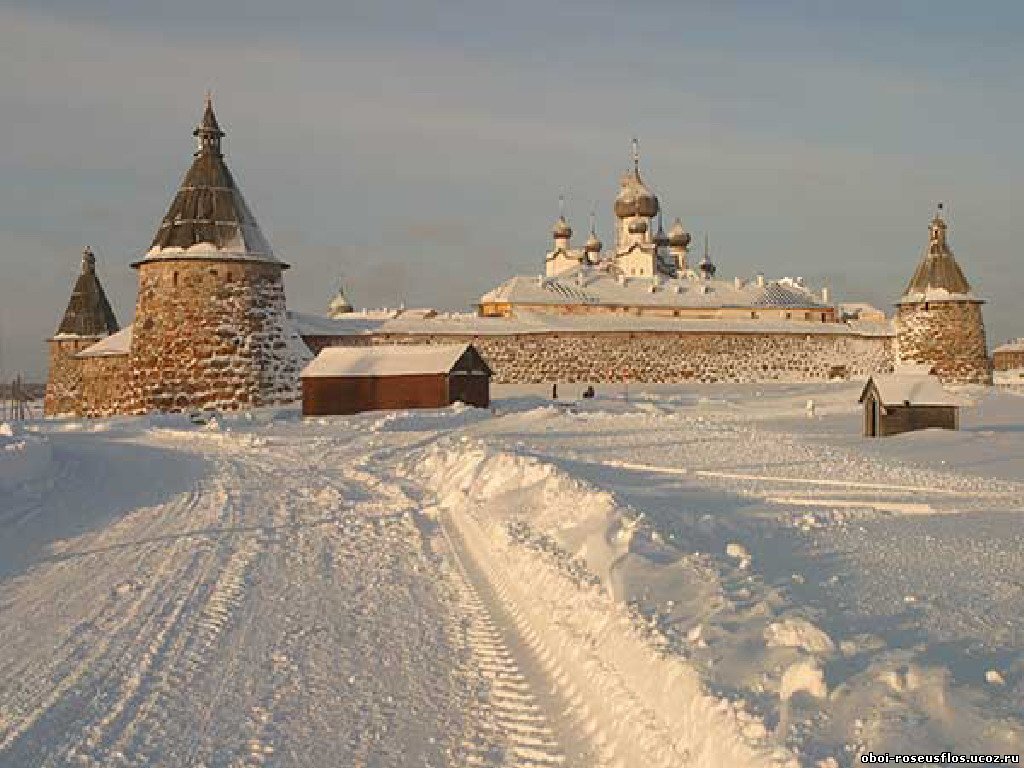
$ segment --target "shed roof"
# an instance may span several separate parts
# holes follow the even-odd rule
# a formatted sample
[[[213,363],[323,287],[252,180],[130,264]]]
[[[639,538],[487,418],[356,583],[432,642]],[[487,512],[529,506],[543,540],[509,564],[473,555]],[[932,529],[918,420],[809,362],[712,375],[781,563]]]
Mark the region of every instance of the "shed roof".
[[[384,345],[368,347],[326,347],[317,356],[301,373],[301,378],[425,375],[449,373],[467,352],[473,349],[471,344],[449,344],[445,345]],[[481,361],[489,374],[491,370]]]
[[[960,401],[944,389],[938,379],[932,375],[912,374],[894,374],[892,375],[878,375],[870,378],[861,394],[859,402],[863,402],[872,386],[877,390],[880,403],[885,406],[897,406],[906,404],[924,406],[960,406]]]

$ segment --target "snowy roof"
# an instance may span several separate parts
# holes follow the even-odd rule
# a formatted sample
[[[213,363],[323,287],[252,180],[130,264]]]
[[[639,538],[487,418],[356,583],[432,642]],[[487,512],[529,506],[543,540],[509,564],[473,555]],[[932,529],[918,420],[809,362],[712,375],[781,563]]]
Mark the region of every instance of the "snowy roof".
[[[957,406],[961,403],[943,388],[938,379],[932,375],[912,374],[893,374],[871,376],[860,397],[862,403],[872,383],[876,389],[881,403],[886,406],[896,406],[906,404],[928,406]]]
[[[119,325],[95,271],[95,257],[90,249],[86,248],[82,258],[81,271],[77,278],[65,312],[58,327],[56,337],[77,337],[104,336],[118,331]]]
[[[472,345],[466,344],[448,344],[444,345],[384,345],[368,347],[326,347],[317,356],[301,373],[301,378],[334,377],[392,376],[449,373]]]
[[[199,149],[155,235],[143,262],[167,259],[205,259],[273,262],[286,266],[276,258],[241,193],[220,151],[220,139],[224,134],[220,129],[208,99],[202,121],[193,134],[199,138]]]
[[[513,317],[484,317],[468,314],[440,315],[434,318],[423,319],[400,316],[381,324],[375,331],[382,334],[403,334],[496,335],[560,332],[639,331],[676,332],[760,333],[788,333],[806,335],[892,336],[894,332],[890,323],[848,323],[801,321],[778,319],[694,319],[663,317],[650,317],[614,313],[577,315],[517,310]]]
[[[737,281],[707,280],[692,278],[636,277],[616,276],[607,269],[581,264],[553,277],[515,276],[482,296],[479,302],[563,306],[569,304],[680,308],[763,307],[824,308],[828,306],[807,289],[792,281],[766,281],[760,286],[757,281]]]
[[[340,336],[372,332],[378,329],[388,320],[396,316],[395,312],[365,311],[345,313],[336,318],[292,311],[288,311],[288,316],[298,333],[303,336]]]
[[[969,284],[955,259],[946,239],[947,224],[938,214],[931,221],[929,232],[929,243],[905,291],[900,303],[915,303],[921,301],[966,300],[977,300],[973,295]]]
[[[1020,338],[1015,340],[1009,341],[997,347],[993,350],[994,353],[1001,352],[1020,352],[1024,351],[1024,338]]]
[[[109,336],[79,352],[75,357],[86,358],[116,356],[121,356],[129,354],[132,337],[133,326],[129,326]]]

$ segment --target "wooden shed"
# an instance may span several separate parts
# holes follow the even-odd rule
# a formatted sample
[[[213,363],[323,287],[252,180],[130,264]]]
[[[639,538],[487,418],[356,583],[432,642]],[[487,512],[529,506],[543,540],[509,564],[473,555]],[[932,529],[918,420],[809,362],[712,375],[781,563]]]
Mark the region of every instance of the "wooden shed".
[[[304,415],[350,414],[370,410],[444,407],[458,401],[478,407],[488,407],[491,368],[471,344],[445,345],[387,345],[360,347],[326,347],[301,373]]]
[[[923,374],[876,375],[868,380],[858,401],[864,405],[864,435],[871,437],[884,437],[911,431],[930,428],[959,429],[959,402],[945,390],[935,376]]]

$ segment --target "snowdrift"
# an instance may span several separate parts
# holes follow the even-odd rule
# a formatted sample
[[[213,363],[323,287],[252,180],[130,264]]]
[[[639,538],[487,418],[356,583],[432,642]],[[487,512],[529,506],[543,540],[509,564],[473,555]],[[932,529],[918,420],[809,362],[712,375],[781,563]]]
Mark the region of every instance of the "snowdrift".
[[[612,495],[593,488],[548,464],[526,456],[465,443],[440,444],[427,450],[407,468],[434,492],[441,511],[520,625],[520,629],[594,740],[603,746],[608,765],[693,766],[797,766],[796,758],[771,740],[763,723],[741,707],[707,693],[696,671],[679,656],[666,652],[666,637],[621,599],[620,566],[639,547],[648,547],[653,540],[639,517],[618,505]]]
[[[53,460],[51,447],[48,441],[43,437],[26,433],[22,430],[7,423],[0,423],[0,488],[9,489],[42,477],[49,471]]]

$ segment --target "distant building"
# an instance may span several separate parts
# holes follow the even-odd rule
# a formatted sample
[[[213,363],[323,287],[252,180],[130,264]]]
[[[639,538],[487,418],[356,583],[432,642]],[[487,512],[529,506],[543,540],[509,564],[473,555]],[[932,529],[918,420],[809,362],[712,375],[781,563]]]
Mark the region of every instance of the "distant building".
[[[332,347],[324,349],[301,373],[304,415],[325,415],[350,414],[370,410],[443,407],[459,401],[479,408],[489,406],[489,384],[492,371],[474,347],[467,344],[442,345],[385,345],[366,347]]]
[[[353,308],[345,294],[342,286],[339,286],[338,292],[331,301],[328,306],[328,316],[332,319],[339,319],[348,314],[353,312]]]
[[[988,356],[981,307],[984,302],[974,294],[947,242],[947,225],[942,217],[940,204],[939,211],[930,223],[928,245],[902,297],[897,304],[896,326],[900,361],[930,365],[943,382],[992,384],[992,376]]]
[[[623,176],[614,203],[615,241],[607,252],[596,233],[593,214],[588,238],[580,249],[571,247],[572,229],[563,212],[552,227],[553,247],[545,256],[543,276],[515,276],[479,298],[479,313],[486,317],[514,317],[523,313],[586,315],[618,314],[660,318],[746,320],[781,320],[801,322],[836,322],[836,309],[829,301],[827,289],[816,295],[798,279],[766,280],[762,274],[750,279],[715,280],[716,270],[705,235],[703,259],[694,266],[687,260],[691,238],[678,217],[667,233],[662,229],[660,200],[641,178],[637,146],[634,140],[632,169]]]
[[[892,375],[878,375],[870,377],[862,391],[859,402],[864,405],[864,436],[881,437],[930,428],[939,428],[955,430],[959,428],[959,401],[943,389],[938,379],[934,375],[897,373]]]
[[[1024,338],[1020,338],[1003,344],[997,347],[993,351],[993,368],[997,371],[1024,370]]]

